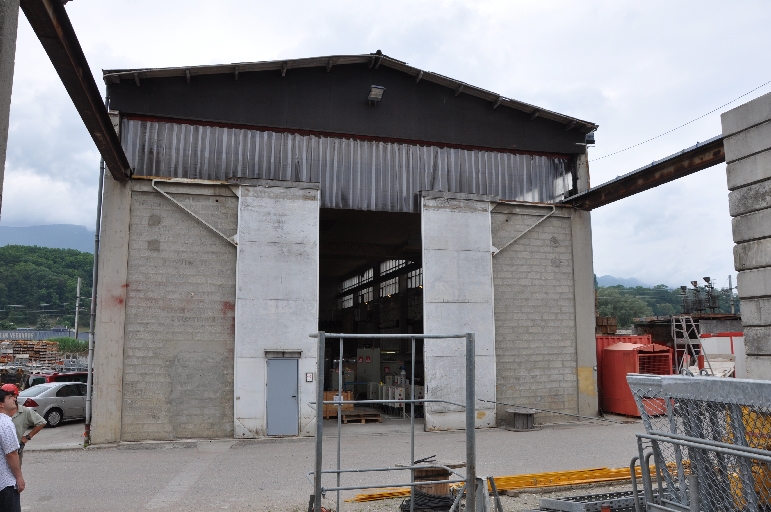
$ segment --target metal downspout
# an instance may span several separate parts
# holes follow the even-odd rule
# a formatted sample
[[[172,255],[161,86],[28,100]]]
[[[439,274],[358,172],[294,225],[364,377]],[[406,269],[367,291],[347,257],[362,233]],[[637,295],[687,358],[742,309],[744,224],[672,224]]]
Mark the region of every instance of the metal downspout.
[[[98,194],[98,200],[95,237],[94,242],[94,259],[92,279],[92,291],[90,311],[90,321],[88,347],[87,382],[85,413],[85,418],[84,447],[91,445],[91,427],[93,383],[93,367],[94,339],[97,297],[98,271],[98,260],[100,241],[101,215],[104,177],[105,166],[104,159],[101,159],[100,164]]]

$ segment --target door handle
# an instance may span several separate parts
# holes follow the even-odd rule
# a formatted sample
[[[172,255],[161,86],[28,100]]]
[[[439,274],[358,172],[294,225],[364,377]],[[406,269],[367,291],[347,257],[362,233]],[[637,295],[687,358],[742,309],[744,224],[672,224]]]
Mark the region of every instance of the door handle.
[[[295,395],[290,396],[293,398],[297,398],[297,396]]]

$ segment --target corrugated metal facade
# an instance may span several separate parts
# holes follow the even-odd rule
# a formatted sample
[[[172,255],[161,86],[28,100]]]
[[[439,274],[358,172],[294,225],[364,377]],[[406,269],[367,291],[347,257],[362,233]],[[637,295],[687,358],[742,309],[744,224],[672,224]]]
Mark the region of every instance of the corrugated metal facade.
[[[123,119],[121,128],[122,144],[136,175],[195,179],[224,180],[233,177],[285,180],[320,183],[322,208],[418,212],[418,193],[423,190],[492,195],[502,199],[535,202],[553,202],[563,199],[573,185],[567,157],[542,156],[359,140],[233,128],[129,119]]]

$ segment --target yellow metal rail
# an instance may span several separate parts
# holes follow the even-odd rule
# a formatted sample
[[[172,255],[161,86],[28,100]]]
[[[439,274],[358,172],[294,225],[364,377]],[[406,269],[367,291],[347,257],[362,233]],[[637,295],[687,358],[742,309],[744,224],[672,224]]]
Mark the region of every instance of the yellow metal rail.
[[[537,488],[567,486],[584,484],[631,480],[629,468],[606,468],[602,467],[578,470],[515,475],[509,476],[493,477],[498,491],[535,489]],[[356,502],[364,502],[409,496],[410,492],[409,488],[385,488],[377,492],[356,495],[351,501]],[[636,472],[637,479],[641,477],[641,468],[637,467]],[[651,466],[652,471],[656,470]]]

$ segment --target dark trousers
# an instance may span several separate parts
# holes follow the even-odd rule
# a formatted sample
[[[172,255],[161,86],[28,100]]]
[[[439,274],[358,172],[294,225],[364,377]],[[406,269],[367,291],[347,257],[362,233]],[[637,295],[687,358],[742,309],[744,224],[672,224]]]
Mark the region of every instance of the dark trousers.
[[[20,499],[20,495],[14,486],[8,486],[1,490],[0,491],[0,512],[21,512]]]

